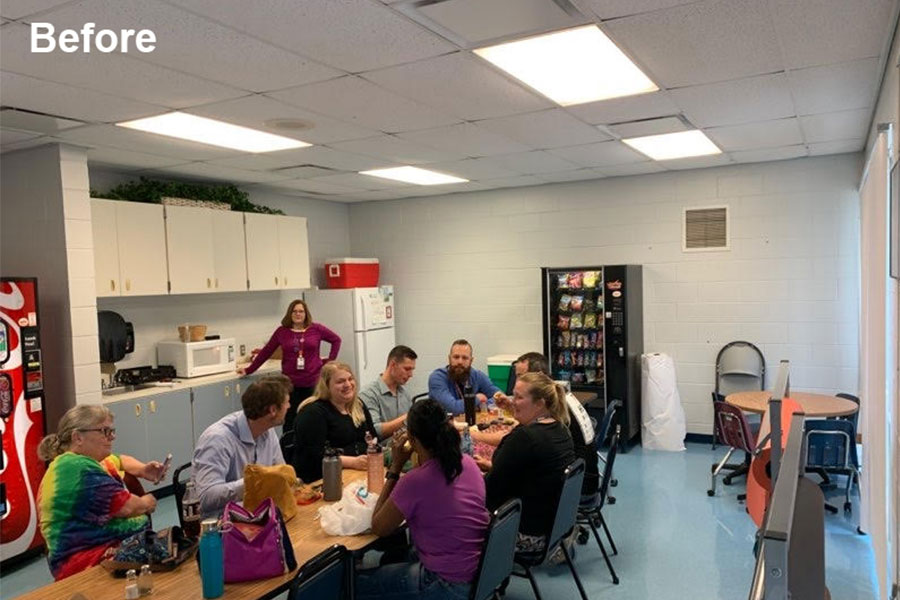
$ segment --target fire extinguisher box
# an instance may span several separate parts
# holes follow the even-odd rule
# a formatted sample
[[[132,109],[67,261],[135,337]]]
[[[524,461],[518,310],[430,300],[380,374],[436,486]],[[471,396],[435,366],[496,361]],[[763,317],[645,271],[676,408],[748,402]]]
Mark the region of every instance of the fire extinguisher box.
[[[374,287],[378,285],[379,273],[379,260],[375,258],[346,258],[326,259],[325,267],[326,279],[329,288],[336,288]]]

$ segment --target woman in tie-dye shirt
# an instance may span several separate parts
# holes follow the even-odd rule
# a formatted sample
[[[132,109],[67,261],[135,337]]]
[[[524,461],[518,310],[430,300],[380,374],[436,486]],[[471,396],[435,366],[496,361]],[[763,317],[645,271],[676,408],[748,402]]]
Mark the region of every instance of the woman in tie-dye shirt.
[[[46,436],[37,450],[43,460],[52,461],[41,483],[38,495],[38,506],[41,531],[47,543],[50,569],[55,579],[59,580],[99,563],[108,549],[117,545],[124,539],[148,527],[148,515],[156,508],[156,500],[151,494],[135,495],[125,489],[120,473],[139,466],[144,477],[152,480],[161,474],[159,462],[146,465],[125,456],[125,463],[120,457],[110,454],[115,434],[112,415],[106,407],[95,405],[79,405],[67,411],[60,421],[57,433]]]

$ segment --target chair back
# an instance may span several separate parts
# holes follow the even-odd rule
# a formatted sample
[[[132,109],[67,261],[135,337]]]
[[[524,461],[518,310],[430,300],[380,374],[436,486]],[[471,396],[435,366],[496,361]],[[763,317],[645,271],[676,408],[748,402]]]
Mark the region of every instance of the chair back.
[[[521,501],[517,498],[513,498],[494,511],[487,529],[483,549],[475,579],[470,591],[470,600],[484,600],[491,597],[499,586],[512,573],[517,536],[522,510]]]
[[[852,423],[855,431],[858,427],[858,421],[859,411],[857,408],[857,411],[850,415],[843,416],[838,418],[842,420],[848,421]],[[859,409],[860,404],[860,400],[858,397],[848,393],[839,393],[835,396],[842,398],[850,400],[856,403]]]
[[[610,484],[612,480],[613,466],[617,453],[617,448],[620,435],[620,426],[616,425],[616,429],[606,454],[603,473],[598,492],[598,508],[602,509],[606,501]]]
[[[714,405],[714,415],[715,423],[723,444],[750,453],[754,451],[756,440],[751,431],[743,412],[738,408],[727,403],[716,401]]]
[[[557,545],[575,526],[585,468],[585,462],[579,458],[567,467],[563,476],[563,483],[553,524],[546,548],[547,553],[553,551]]]
[[[291,582],[287,600],[352,600],[354,596],[354,563],[352,554],[343,545],[334,545],[315,556],[301,566],[297,574]]]
[[[618,400],[612,400],[607,406],[599,430],[595,430],[597,434],[595,441],[598,452],[600,452],[607,440],[612,429],[616,414],[623,406],[622,401]]]
[[[504,392],[507,396],[511,396],[513,393],[516,381],[517,381],[516,368],[516,361],[512,361],[509,372],[507,381],[506,388]]]
[[[415,395],[411,400],[411,404],[415,404],[418,401],[429,397],[429,392],[425,392]]]
[[[295,431],[292,428],[283,434],[279,441],[285,463],[288,464],[293,464],[293,458],[295,443]]]
[[[817,419],[805,421],[807,459],[806,466],[812,468],[845,468],[857,466],[855,447],[855,430],[851,422],[843,420]]]
[[[717,354],[716,365],[715,392],[724,395],[739,391],[759,389],[763,391],[765,384],[765,359],[759,348],[750,342],[742,341],[734,341],[725,345]]]
[[[183,482],[180,480],[181,475],[184,471],[188,471],[189,476],[192,465],[191,461],[180,466],[174,471],[172,481],[173,492],[175,499],[179,522],[179,524],[184,530],[184,521],[183,500],[186,489],[187,480]]]

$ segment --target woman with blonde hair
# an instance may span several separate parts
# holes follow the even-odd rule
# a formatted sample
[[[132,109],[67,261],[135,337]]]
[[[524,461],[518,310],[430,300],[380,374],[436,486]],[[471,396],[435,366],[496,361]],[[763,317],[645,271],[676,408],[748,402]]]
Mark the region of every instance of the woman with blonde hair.
[[[150,494],[134,495],[126,489],[120,474],[125,471],[157,481],[163,476],[163,466],[159,463],[144,464],[130,457],[110,454],[114,437],[113,416],[106,407],[99,405],[79,405],[68,410],[60,420],[57,433],[46,436],[38,446],[38,456],[51,463],[41,482],[38,494],[38,510],[41,531],[47,543],[50,570],[57,581],[101,562],[106,552],[130,536],[148,528],[148,515],[156,509],[156,499]]]
[[[301,403],[294,425],[295,431],[294,467],[299,478],[308,483],[322,478],[322,461],[326,445],[340,451],[343,468],[363,470],[367,468],[365,435],[369,433],[377,440],[377,435],[369,412],[357,394],[358,387],[351,369],[346,363],[330,362],[323,367],[313,395]]]
[[[518,377],[511,402],[515,418],[520,424],[502,439],[490,460],[475,458],[481,468],[486,471],[486,502],[488,510],[493,511],[511,498],[521,498],[523,509],[517,544],[517,552],[530,554],[543,552],[552,528],[565,469],[575,460],[573,441],[568,429],[569,418],[564,389],[543,373],[530,372]],[[522,477],[522,473],[529,473],[529,477]]]

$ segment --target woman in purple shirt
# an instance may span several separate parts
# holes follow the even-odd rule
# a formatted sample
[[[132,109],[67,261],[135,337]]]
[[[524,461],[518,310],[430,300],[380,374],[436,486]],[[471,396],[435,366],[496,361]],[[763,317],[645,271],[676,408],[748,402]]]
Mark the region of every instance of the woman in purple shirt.
[[[284,432],[292,429],[298,406],[304,400],[312,394],[324,363],[337,359],[341,344],[341,337],[323,325],[312,322],[312,316],[304,300],[296,299],[290,303],[279,327],[275,331],[267,343],[257,354],[248,367],[236,370],[242,375],[249,375],[256,371],[273,353],[279,345],[282,350],[282,372],[289,377],[294,387],[290,397],[290,407],[285,419]],[[320,345],[323,340],[330,343],[330,351],[327,361],[320,359]]]
[[[489,519],[485,504],[485,483],[474,460],[460,451],[460,435],[450,422],[443,408],[435,400],[425,399],[413,405],[407,416],[408,433],[396,434],[392,444],[392,460],[385,485],[376,505],[372,522],[372,532],[383,537],[395,531],[405,519],[418,557],[411,562],[385,565],[373,570],[357,572],[357,597],[425,600],[467,599],[478,567]],[[418,455],[420,465],[401,477],[401,469],[414,450]],[[409,446],[403,447],[408,438]]]

